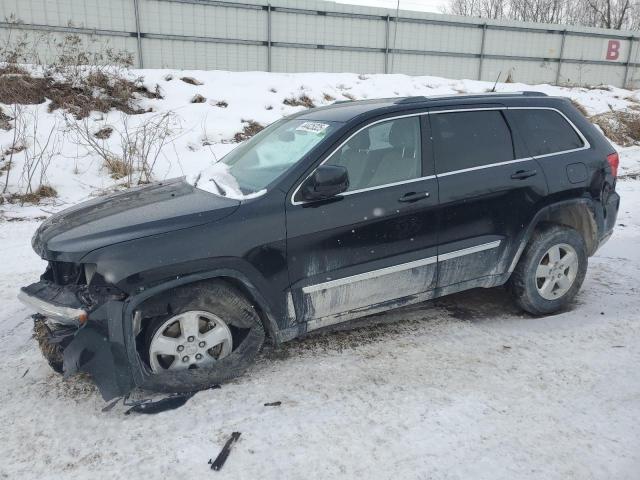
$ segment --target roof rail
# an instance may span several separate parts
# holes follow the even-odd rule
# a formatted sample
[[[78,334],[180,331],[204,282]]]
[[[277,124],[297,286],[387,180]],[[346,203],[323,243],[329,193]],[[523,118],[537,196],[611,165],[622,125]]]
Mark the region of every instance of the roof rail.
[[[410,97],[405,97],[398,100],[393,103],[396,104],[405,104],[412,103],[425,102],[431,100],[427,97],[423,96],[412,96]]]
[[[416,96],[400,98],[393,103],[395,104],[405,104],[425,102],[436,100],[463,98],[461,97],[472,98],[494,97],[505,96],[549,96],[545,93],[536,91],[515,91],[513,92],[489,92],[481,93],[459,94],[449,94],[429,96],[430,97],[422,96]]]

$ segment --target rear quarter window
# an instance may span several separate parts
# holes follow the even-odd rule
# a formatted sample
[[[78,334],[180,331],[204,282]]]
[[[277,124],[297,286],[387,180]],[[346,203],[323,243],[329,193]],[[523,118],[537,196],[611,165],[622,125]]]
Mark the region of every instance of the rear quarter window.
[[[536,109],[514,109],[509,111],[510,120],[514,121],[529,151],[530,155],[535,156],[557,153],[580,148],[584,146],[584,142],[575,130],[560,113],[552,110]]]

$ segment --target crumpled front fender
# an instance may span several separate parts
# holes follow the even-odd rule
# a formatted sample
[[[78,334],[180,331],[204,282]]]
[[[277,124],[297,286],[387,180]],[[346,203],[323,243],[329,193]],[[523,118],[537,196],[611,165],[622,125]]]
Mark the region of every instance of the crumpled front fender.
[[[116,301],[109,301],[92,314],[88,322],[78,330],[71,341],[64,350],[63,359],[63,369],[65,378],[79,372],[86,372],[92,377],[105,401],[128,394],[135,386],[128,360],[122,334],[122,302]]]

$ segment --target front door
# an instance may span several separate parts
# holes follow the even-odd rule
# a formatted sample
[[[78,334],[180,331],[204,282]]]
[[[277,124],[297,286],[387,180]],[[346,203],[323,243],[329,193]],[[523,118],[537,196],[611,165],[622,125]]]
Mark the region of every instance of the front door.
[[[343,166],[349,171],[350,189],[332,200],[307,204],[299,196],[295,187],[287,202],[287,255],[295,316],[299,322],[306,322],[309,330],[386,308],[402,299],[410,299],[434,289],[437,276],[437,232],[436,223],[438,191],[430,156],[423,158],[425,151],[421,132],[427,123],[423,117],[415,115],[375,122],[355,133],[324,160],[326,164]]]

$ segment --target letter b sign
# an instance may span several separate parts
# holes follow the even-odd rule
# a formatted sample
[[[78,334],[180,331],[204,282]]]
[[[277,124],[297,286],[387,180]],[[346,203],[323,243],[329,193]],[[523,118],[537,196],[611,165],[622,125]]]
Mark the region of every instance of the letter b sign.
[[[608,43],[606,55],[606,60],[617,60],[619,57],[620,41],[616,40],[609,40]]]

